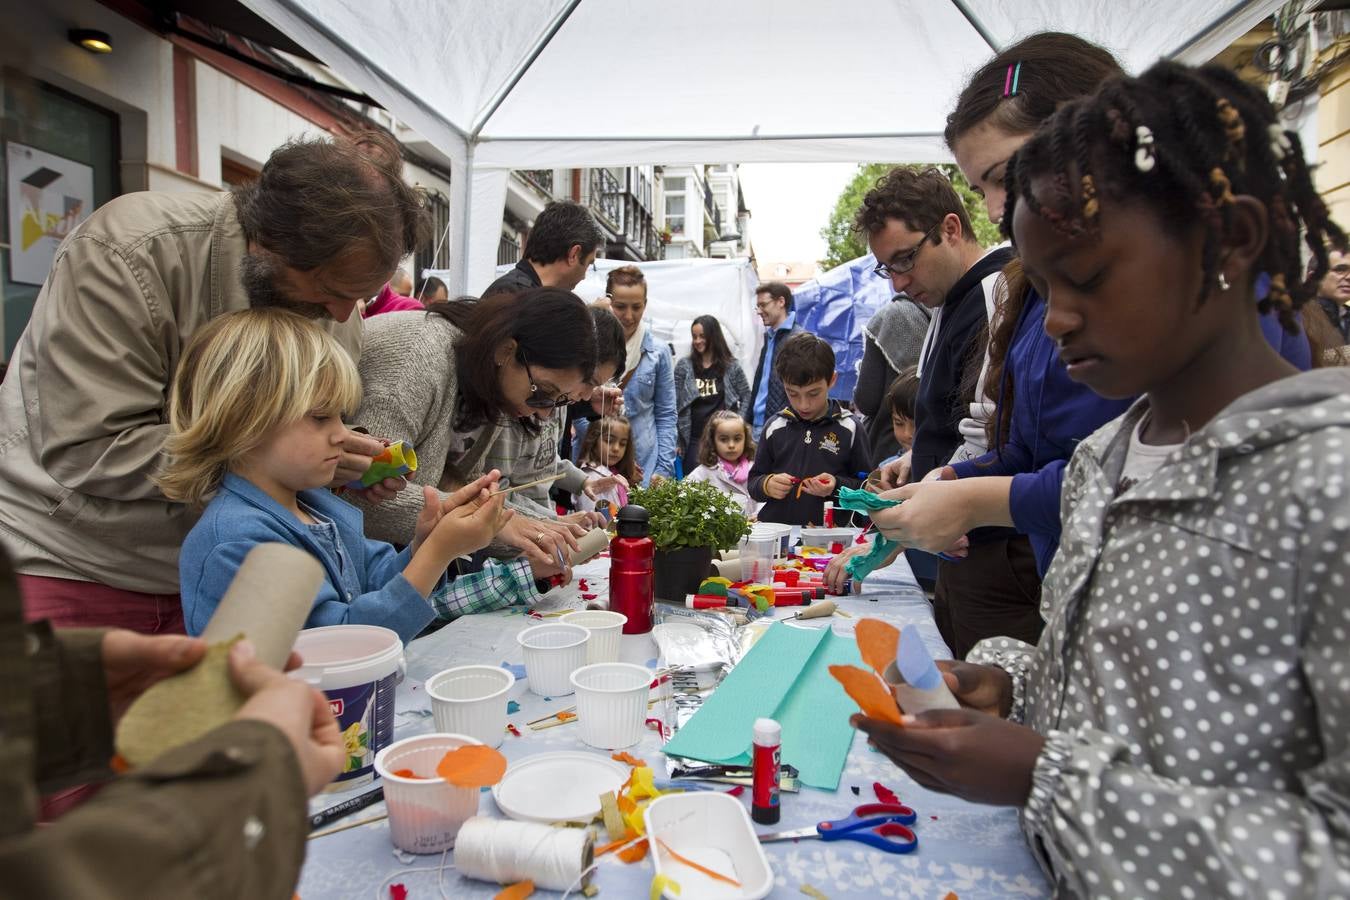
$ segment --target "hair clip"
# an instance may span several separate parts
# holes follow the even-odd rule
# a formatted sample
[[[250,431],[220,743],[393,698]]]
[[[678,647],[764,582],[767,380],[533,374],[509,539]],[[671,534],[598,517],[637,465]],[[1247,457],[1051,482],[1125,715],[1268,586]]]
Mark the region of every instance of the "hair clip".
[[[1005,88],[1002,96],[1006,98],[1017,94],[1020,75],[1021,61],[1014,64],[1009,64],[1005,77]]]
[[[1081,176],[1081,192],[1083,199],[1082,211],[1084,220],[1089,223],[1096,219],[1099,210],[1099,206],[1096,196],[1095,184],[1091,174]]]
[[[1216,204],[1221,206],[1233,203],[1234,199],[1231,188],[1231,182],[1221,167],[1215,167],[1210,174],[1211,193]]]
[[[1156,161],[1153,150],[1154,146],[1154,137],[1150,129],[1144,124],[1136,127],[1136,142],[1135,165],[1138,170],[1145,173],[1149,172],[1155,167]]]
[[[1216,101],[1216,108],[1219,120],[1223,124],[1229,143],[1235,147],[1241,143],[1245,136],[1245,126],[1238,110],[1225,98],[1221,98]]]
[[[1271,124],[1268,128],[1270,139],[1270,150],[1275,159],[1282,162],[1293,149],[1292,142],[1284,128],[1278,124]]]

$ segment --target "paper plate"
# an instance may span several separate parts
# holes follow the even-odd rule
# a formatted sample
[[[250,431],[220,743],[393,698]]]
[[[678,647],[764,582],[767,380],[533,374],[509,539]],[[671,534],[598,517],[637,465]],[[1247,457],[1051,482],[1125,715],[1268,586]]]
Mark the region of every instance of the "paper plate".
[[[572,751],[537,754],[512,763],[500,782],[492,788],[493,798],[502,812],[513,819],[547,824],[562,821],[589,822],[600,814],[599,795],[609,791],[617,791],[629,777],[629,766],[597,754]]]

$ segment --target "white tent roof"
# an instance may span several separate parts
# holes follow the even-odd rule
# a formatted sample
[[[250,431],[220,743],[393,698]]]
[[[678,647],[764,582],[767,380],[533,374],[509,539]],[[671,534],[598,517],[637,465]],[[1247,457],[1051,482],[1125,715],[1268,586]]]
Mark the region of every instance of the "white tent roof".
[[[505,0],[245,0],[246,4],[442,149],[465,176],[453,179],[451,254],[458,276],[451,292],[484,288],[491,279],[509,169],[610,165],[793,161],[949,160],[941,135],[947,114],[967,76],[997,48],[1047,28],[1075,33],[1111,49],[1132,72],[1166,56],[1195,64],[1207,60],[1278,7],[1281,0],[767,0]]]

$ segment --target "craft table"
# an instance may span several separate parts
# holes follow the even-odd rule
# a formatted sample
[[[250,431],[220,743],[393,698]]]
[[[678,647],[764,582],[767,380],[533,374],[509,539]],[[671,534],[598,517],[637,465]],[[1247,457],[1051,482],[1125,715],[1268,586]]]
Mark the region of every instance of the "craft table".
[[[754,826],[763,833],[806,826],[845,815],[857,804],[874,800],[872,783],[880,781],[918,812],[919,849],[909,855],[892,855],[851,842],[789,841],[764,845],[776,879],[771,897],[803,897],[798,888],[809,884],[831,898],[940,898],[952,890],[962,899],[1048,896],[1048,886],[1028,851],[1014,810],[982,806],[924,790],[855,733],[839,789],[834,794],[805,787],[797,794],[782,793],[782,820],[777,826]],[[409,900],[439,899],[435,872],[409,870],[438,866],[442,855],[416,856],[398,853],[391,844],[386,820],[311,840],[297,893],[303,900],[372,899],[385,879],[406,886]],[[516,633],[538,621],[518,609],[465,617],[407,646],[407,676],[397,695],[396,739],[433,730],[429,699],[421,685],[434,674],[453,665],[523,663]],[[918,624],[936,657],[951,658],[934,625],[930,606],[901,556],[894,565],[871,575],[861,596],[833,599],[855,617],[805,621],[802,626],[850,629],[860,616],[883,618],[896,625]],[[575,704],[572,695],[546,700],[530,692],[522,677],[507,695],[521,706],[510,718],[523,737],[506,736],[500,749],[510,761],[541,752],[593,750],[582,743],[575,723],[532,732],[525,724]],[[604,857],[592,880],[607,900],[647,897],[653,871],[650,859],[626,866],[611,856]],[[453,851],[441,882],[447,897],[492,898],[500,887],[462,877],[452,870]],[[651,730],[628,752],[651,763],[658,778],[666,777],[660,738]],[[653,663],[658,651],[648,636],[624,636],[621,654],[626,662]],[[534,609],[544,611],[585,607],[576,583],[549,593]],[[601,558],[577,569],[577,578],[586,578],[591,593],[607,596],[608,558]],[[322,795],[311,803],[313,813],[359,792]],[[480,815],[502,818],[487,790],[480,799]],[[334,824],[365,819],[385,811],[379,803]],[[795,608],[782,608],[777,613],[789,617]],[[560,896],[542,890],[536,896]],[[749,803],[748,788],[740,800]],[[389,898],[387,887],[378,897]]]

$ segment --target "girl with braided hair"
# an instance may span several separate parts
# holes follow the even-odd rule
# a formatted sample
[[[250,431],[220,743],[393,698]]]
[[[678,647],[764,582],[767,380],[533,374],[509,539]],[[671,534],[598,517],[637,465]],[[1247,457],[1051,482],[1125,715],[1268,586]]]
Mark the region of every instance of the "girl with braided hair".
[[[1161,63],[1136,79],[1109,80],[1095,96],[1066,105],[1016,153],[1010,167],[1004,228],[1013,236],[1028,277],[1048,303],[1045,325],[1072,377],[1106,397],[1141,396],[1126,413],[1079,444],[1064,480],[1062,544],[1044,583],[1046,628],[1037,647],[1002,638],[982,642],[964,662],[940,664],[963,709],[925,712],[896,725],[855,717],[875,745],[926,787],[1021,809],[1022,828],[1058,893],[1069,896],[1344,896],[1350,894],[1350,556],[1350,489],[1350,371],[1333,367],[1300,373],[1263,338],[1258,313],[1268,309],[1288,328],[1326,270],[1328,248],[1345,239],[1314,190],[1297,136],[1283,129],[1262,94],[1226,69]],[[1301,247],[1315,260],[1309,273],[1300,262]]]

